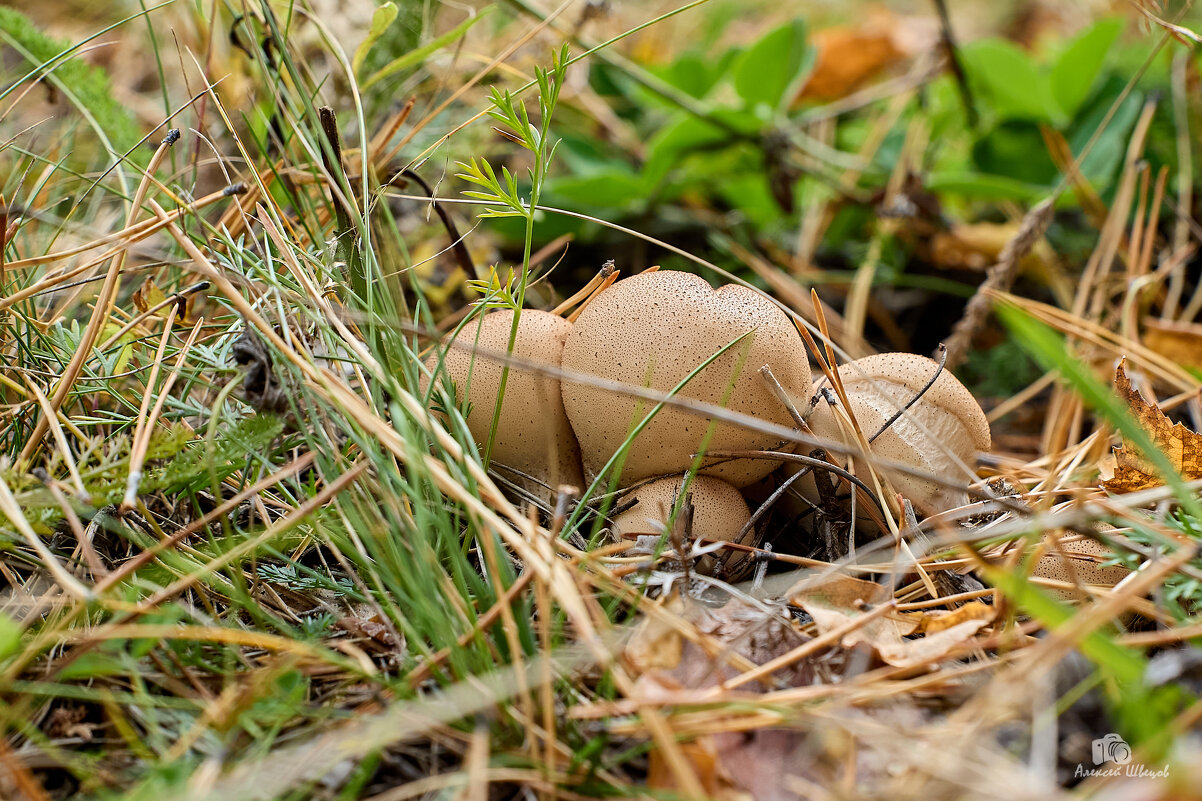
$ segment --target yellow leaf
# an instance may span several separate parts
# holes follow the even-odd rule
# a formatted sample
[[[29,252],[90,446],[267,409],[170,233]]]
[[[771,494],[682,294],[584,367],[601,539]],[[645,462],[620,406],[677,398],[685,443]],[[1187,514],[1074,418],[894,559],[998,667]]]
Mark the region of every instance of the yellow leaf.
[[[1180,424],[1172,424],[1158,406],[1149,402],[1133,387],[1121,364],[1116,369],[1115,386],[1118,393],[1128,404],[1133,415],[1150,436],[1155,444],[1169,459],[1176,470],[1188,481],[1202,478],[1202,436]],[[1113,451],[1114,461],[1112,476],[1102,482],[1104,488],[1114,493],[1126,493],[1164,485],[1163,481],[1147,460],[1126,443]],[[1110,465],[1103,465],[1108,474]]]
[[[150,309],[165,301],[167,296],[156,285],[151,278],[147,278],[136,291],[132,294],[132,300],[135,306],[140,312],[145,313]]]
[[[1144,344],[1151,350],[1175,363],[1185,367],[1202,368],[1202,324],[1164,320],[1149,317],[1144,320]]]

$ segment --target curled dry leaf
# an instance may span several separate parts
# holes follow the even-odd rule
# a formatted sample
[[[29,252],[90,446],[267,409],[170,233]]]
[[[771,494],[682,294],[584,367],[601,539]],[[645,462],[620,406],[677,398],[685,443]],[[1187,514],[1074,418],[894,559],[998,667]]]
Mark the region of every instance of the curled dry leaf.
[[[908,667],[936,662],[993,620],[995,612],[991,606],[978,602],[972,602],[946,613],[929,612],[913,615],[891,612],[867,620],[844,635],[840,644],[846,649],[862,643],[872,647],[885,663],[899,667]],[[810,614],[818,628],[823,633],[850,625],[870,612],[873,607],[890,601],[890,596],[882,585],[846,576],[838,576],[818,586],[793,592],[791,600]],[[909,635],[924,633],[922,639],[904,639]]]
[[[741,672],[740,664],[764,664],[809,639],[793,628],[782,618],[737,600],[730,601],[722,607],[714,608],[696,601],[683,601],[677,596],[664,609],[666,615],[646,616],[626,646],[624,656],[641,680],[650,675],[663,685],[676,688],[698,689],[714,685]],[[774,675],[774,681],[794,686],[811,683],[813,676],[807,666],[803,664]],[[682,618],[684,625],[677,627],[668,622],[667,615]],[[699,635],[695,640],[684,636],[690,626]]]
[[[335,623],[335,627],[347,632],[354,637],[362,638],[370,642],[376,649],[390,651],[395,650],[398,644],[396,638],[390,629],[381,619],[379,613],[364,604],[355,608],[354,613],[339,618]]]
[[[244,320],[243,331],[231,348],[231,354],[235,362],[244,368],[242,391],[245,400],[259,412],[284,412],[287,408],[287,401],[284,390],[273,370],[271,354],[252,326]]]
[[[1116,369],[1115,388],[1143,428],[1148,432],[1156,446],[1166,454],[1174,467],[1186,481],[1202,478],[1202,436],[1181,424],[1172,424],[1156,404],[1148,403],[1132,385],[1121,363]],[[1126,442],[1112,453],[1113,463],[1107,460],[1101,465],[1103,475],[1103,487],[1111,492],[1126,493],[1161,486],[1165,484],[1154,467]]]
[[[164,318],[173,313],[184,323],[191,323],[195,321],[193,310],[198,294],[186,291],[167,296],[151,278],[147,278],[131,296],[131,300],[140,313],[146,313],[154,309],[153,317]]]

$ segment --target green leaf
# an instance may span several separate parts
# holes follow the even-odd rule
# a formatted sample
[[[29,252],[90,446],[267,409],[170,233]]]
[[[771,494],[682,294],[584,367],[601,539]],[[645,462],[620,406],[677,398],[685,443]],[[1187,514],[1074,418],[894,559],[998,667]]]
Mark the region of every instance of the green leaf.
[[[1060,56],[1052,68],[1049,78],[1051,95],[1065,116],[1072,119],[1096,83],[1110,50],[1123,28],[1123,22],[1119,17],[1101,20],[1075,39]]]
[[[422,63],[431,54],[453,43],[466,34],[468,30],[490,13],[496,7],[491,5],[483,8],[474,16],[469,18],[451,30],[420,47],[395,59],[375,72],[364,82],[362,88],[365,90],[382,80],[396,73]]]
[[[1059,177],[1059,171],[1050,156],[1038,125],[1027,119],[1010,119],[1002,122],[973,145],[972,152],[973,162],[983,172],[1004,176],[1035,185],[1049,185]]]
[[[59,88],[76,105],[99,135],[119,153],[135,147],[141,136],[141,129],[130,110],[113,96],[108,75],[102,70],[76,58],[83,43],[73,45],[64,40],[52,38],[41,32],[28,17],[13,9],[0,7],[0,40],[14,49],[31,64],[40,67],[39,72],[48,81]],[[129,158],[138,164],[145,164],[149,157],[147,150],[134,148]],[[0,99],[21,84],[14,83],[0,94]]]
[[[958,171],[944,170],[930,173],[926,182],[926,190],[940,194],[947,193],[982,200],[1013,200],[1035,202],[1047,195],[1047,187],[1022,181],[1006,176],[967,171]]]
[[[733,72],[734,87],[747,106],[765,118],[782,106],[789,95],[788,90],[795,85],[812,64],[814,55],[806,43],[806,27],[803,20],[796,19],[769,33],[749,48],[736,63]]]
[[[1113,180],[1125,156],[1130,134],[1140,114],[1144,101],[1144,93],[1133,90],[1121,103],[1081,165],[1081,173],[1100,191],[1104,190]],[[1113,75],[1093,95],[1077,113],[1077,117],[1065,134],[1073,154],[1079,154],[1106,118],[1113,104],[1125,88],[1125,81]]]
[[[14,620],[6,614],[0,612],[0,661],[15,653],[19,650],[22,631],[21,626]]]
[[[720,146],[729,141],[730,135],[713,124],[682,113],[675,121],[664,126],[651,138],[647,148],[647,155],[642,172],[648,186],[654,186],[671,171],[685,153],[698,149]]]
[[[1000,117],[1018,117],[1050,122],[1054,112],[1058,114],[1059,110],[1050,100],[1046,80],[1039,72],[1030,57],[1018,46],[1000,39],[989,39],[974,43],[962,49],[966,72],[970,81],[989,102]]]
[[[596,215],[598,209],[631,210],[642,208],[645,203],[646,188],[642,179],[627,169],[611,169],[583,176],[558,178],[547,184],[545,191],[546,202],[551,205],[561,205],[589,210],[590,214]]]
[[[656,75],[681,90],[698,99],[705,97],[715,85],[725,74],[739,54],[734,50],[729,50],[716,57],[709,53],[695,55],[691,54],[683,55],[655,71]],[[664,102],[659,96],[647,91],[648,98],[660,105]]]
[[[83,654],[73,661],[58,674],[58,678],[63,681],[121,675],[129,672],[130,666],[118,656],[106,651],[95,651]]]
[[[384,34],[396,19],[399,12],[394,2],[386,2],[376,9],[373,15],[369,31],[366,37],[356,49],[352,62],[352,70],[358,75],[366,58],[375,44]]]

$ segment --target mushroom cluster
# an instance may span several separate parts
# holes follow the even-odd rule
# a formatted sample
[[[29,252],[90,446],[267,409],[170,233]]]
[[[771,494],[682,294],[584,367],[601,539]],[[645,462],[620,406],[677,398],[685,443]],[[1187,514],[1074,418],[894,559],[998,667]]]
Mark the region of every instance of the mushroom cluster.
[[[612,278],[586,298],[573,323],[553,312],[522,311],[511,354],[519,359],[563,368],[563,380],[523,365],[512,366],[495,432],[490,430],[504,364],[484,351],[506,352],[513,324],[513,311],[493,311],[464,326],[443,357],[443,373],[455,382],[470,409],[466,420],[476,442],[492,441],[493,464],[513,471],[517,485],[546,502],[560,485],[609,480],[626,489],[610,527],[616,536],[686,548],[697,570],[735,579],[752,564],[749,548],[711,548],[719,540],[753,546],[759,537],[742,491],[779,468],[780,460],[761,453],[792,448],[774,436],[712,418],[703,407],[717,406],[779,426],[796,428],[796,409],[812,408],[808,432],[829,443],[830,473],[816,469],[822,492],[811,474],[797,483],[797,489],[813,502],[849,493],[848,473],[874,481],[884,497],[899,493],[926,515],[963,504],[977,452],[990,449],[989,424],[970,392],[933,361],[913,354],[884,354],[850,362],[839,368],[841,391],[835,394],[825,376],[813,382],[806,346],[789,316],[763,294],[735,284],[716,288],[692,273],[654,269],[614,283]],[[674,402],[660,405],[643,395],[615,392],[615,382],[651,391],[650,398],[671,397]],[[691,512],[680,530],[680,509]],[[798,472],[795,462],[783,472]],[[735,454],[715,459],[710,453]]]

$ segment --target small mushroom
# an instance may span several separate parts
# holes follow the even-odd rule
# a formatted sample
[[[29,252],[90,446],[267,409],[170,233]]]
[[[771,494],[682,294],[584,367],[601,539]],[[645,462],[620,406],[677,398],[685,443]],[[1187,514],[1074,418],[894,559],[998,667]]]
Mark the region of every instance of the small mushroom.
[[[504,475],[506,466],[536,479],[532,482],[515,473],[505,476],[548,503],[562,484],[582,486],[581,461],[577,443],[564,411],[558,379],[514,366],[510,370],[491,455],[492,462]],[[482,450],[487,443],[504,364],[476,351],[506,352],[513,320],[512,310],[500,310],[485,314],[461,328],[456,342],[464,347],[447,347],[443,363],[445,372],[469,404],[468,427]],[[522,310],[513,351],[513,356],[557,367],[572,324],[557,315],[538,310]],[[436,368],[437,353],[427,360],[427,368]]]
[[[787,315],[759,293],[735,284],[713,289],[704,279],[689,273],[668,270],[640,274],[619,281],[592,301],[576,322],[564,348],[563,368],[665,392],[671,390],[714,354],[743,335],[748,335],[689,380],[676,397],[704,401],[792,428],[792,420],[764,382],[758,370],[766,364],[798,404],[809,397],[811,376],[805,347]],[[698,451],[769,449],[779,444],[775,438],[726,423],[715,423],[706,443],[711,419],[678,408],[665,405],[635,439],[625,459],[619,484],[626,487],[640,479],[687,471]],[[627,438],[629,432],[652,410],[654,403],[579,383],[563,382],[564,406],[580,444],[587,478],[594,478]],[[742,487],[764,477],[778,465],[771,460],[734,459],[707,466],[701,471]]]
[[[687,492],[691,497],[693,509],[690,534],[692,542],[722,540],[751,545],[755,540],[754,526],[739,538],[751,517],[749,507],[737,489],[723,480],[697,474],[688,485]],[[612,522],[613,532],[620,538],[638,537],[640,545],[651,551],[664,533],[681,490],[684,476],[673,476],[650,482],[634,489],[621,498],[622,505],[637,499],[635,505],[615,517]],[[724,549],[701,556],[693,566],[697,571],[709,575],[719,575],[728,579],[738,579],[752,565],[751,552],[729,549]]]
[[[1106,587],[1113,587],[1130,574],[1130,570],[1122,566],[1100,564],[1111,557],[1111,551],[1099,541],[1083,536],[1069,540],[1046,534],[1043,540],[1043,551],[1031,572],[1032,577],[1064,582],[1075,587],[1088,585]],[[1066,600],[1082,599],[1089,597],[1087,593],[1079,589],[1052,587],[1047,590]],[[1099,523],[1099,530],[1114,530],[1113,526]]]
[[[939,371],[939,365],[928,357],[907,353],[885,353],[862,358],[841,366],[838,371],[854,416],[866,438],[872,438],[896,414],[922,392],[921,397],[872,441],[869,450],[876,457],[906,464],[946,480],[967,484],[962,464],[973,467],[977,452],[991,449],[989,422],[973,395],[948,371]],[[896,470],[881,469],[879,473],[923,514],[931,515],[966,503],[966,491]],[[856,440],[842,425],[828,402],[821,395],[808,423],[817,437],[854,447]],[[817,489],[809,475],[800,481],[802,493],[817,503]],[[831,459],[840,466],[846,466],[846,457],[830,452]],[[824,377],[814,384],[815,394],[829,384]],[[938,376],[924,393],[923,389],[938,372]]]

